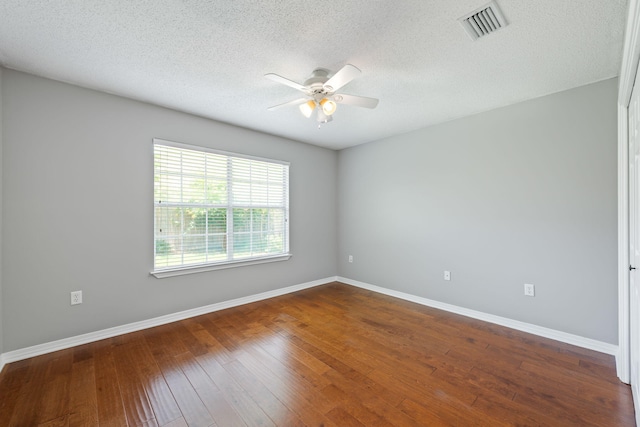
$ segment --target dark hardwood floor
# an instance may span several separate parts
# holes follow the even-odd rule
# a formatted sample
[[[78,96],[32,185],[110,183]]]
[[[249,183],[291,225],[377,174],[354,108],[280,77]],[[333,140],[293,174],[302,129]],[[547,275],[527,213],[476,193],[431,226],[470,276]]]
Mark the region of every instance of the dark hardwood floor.
[[[631,389],[617,380],[613,357],[337,283],[331,284],[9,364],[0,377],[0,426],[383,426],[499,426],[503,425],[586,426],[635,426]]]

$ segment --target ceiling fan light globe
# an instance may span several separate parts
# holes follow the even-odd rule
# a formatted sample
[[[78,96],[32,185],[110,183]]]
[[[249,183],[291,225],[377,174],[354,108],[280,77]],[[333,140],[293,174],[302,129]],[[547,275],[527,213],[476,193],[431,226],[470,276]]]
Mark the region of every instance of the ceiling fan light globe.
[[[325,123],[329,120],[327,119],[331,116],[327,116],[324,112],[322,108],[319,108],[317,112],[316,118],[319,123]]]
[[[302,113],[306,118],[310,118],[311,115],[316,106],[315,102],[312,100],[307,101],[307,102],[300,105],[299,108]]]
[[[328,116],[330,116],[336,111],[337,105],[333,100],[326,98],[325,98],[320,101],[320,104],[322,107],[323,112]]]

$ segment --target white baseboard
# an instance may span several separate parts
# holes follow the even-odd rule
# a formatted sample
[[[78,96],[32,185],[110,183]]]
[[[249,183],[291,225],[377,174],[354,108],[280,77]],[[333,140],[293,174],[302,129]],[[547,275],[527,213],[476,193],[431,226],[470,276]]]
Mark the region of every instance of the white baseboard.
[[[498,316],[477,311],[417,296],[342,277],[337,277],[337,281],[347,284],[427,306],[507,327],[573,345],[608,354],[618,357],[618,345],[611,344],[563,332],[527,323]]]
[[[335,276],[270,291],[222,302],[179,312],[141,321],[58,340],[0,354],[0,372],[5,364],[80,345],[124,334],[138,331],[201,315],[275,297],[332,282],[336,280]]]
[[[89,333],[54,341],[0,354],[0,373],[5,364],[76,346],[177,321],[221,310],[267,299],[287,294],[336,281],[416,303],[503,326],[566,343],[612,355],[618,357],[618,346],[611,344],[531,324],[493,315],[397,291],[342,277],[334,276],[283,288],[179,312],[154,318]]]

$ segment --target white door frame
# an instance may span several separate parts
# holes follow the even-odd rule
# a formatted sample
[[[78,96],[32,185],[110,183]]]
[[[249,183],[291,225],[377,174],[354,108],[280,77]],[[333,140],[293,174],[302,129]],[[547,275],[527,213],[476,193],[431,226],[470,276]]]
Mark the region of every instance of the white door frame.
[[[629,191],[628,181],[629,177],[628,154],[628,109],[640,58],[640,5],[639,0],[630,0],[627,18],[622,61],[619,80],[618,107],[618,297],[618,328],[619,332],[618,353],[616,357],[617,374],[621,381],[629,384],[630,376],[630,365],[629,322],[630,318],[629,307],[630,298],[629,291]]]

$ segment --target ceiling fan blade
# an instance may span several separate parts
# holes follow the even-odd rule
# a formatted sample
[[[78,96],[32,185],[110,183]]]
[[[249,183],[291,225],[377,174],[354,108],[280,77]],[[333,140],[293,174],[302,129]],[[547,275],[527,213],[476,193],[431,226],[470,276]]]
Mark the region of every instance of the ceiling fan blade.
[[[301,104],[308,101],[310,99],[306,98],[300,98],[280,104],[269,107],[268,110],[271,111],[278,109],[282,107]]]
[[[374,98],[343,94],[340,94],[333,97],[336,103],[341,104],[351,105],[373,109],[378,105],[379,100]]]
[[[347,64],[333,75],[328,81],[324,83],[324,88],[329,92],[334,92],[338,90],[347,84],[362,72],[356,67],[350,64]]]
[[[267,74],[265,74],[265,77],[271,80],[288,86],[303,92],[304,92],[308,91],[306,87],[300,84],[279,75],[271,73]]]

